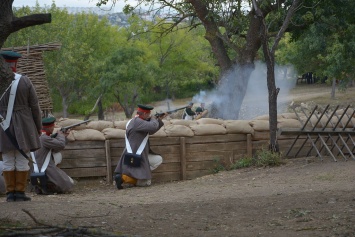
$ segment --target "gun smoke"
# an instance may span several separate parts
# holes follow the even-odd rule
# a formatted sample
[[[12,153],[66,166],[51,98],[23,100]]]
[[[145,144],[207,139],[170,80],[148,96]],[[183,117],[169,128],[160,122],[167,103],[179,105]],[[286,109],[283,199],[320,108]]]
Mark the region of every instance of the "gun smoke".
[[[242,103],[238,116],[239,119],[249,120],[261,115],[268,114],[269,109],[268,100],[267,75],[267,69],[265,64],[259,61],[255,63],[255,68],[251,74],[248,82],[244,82],[236,79],[239,72],[243,71],[239,68],[235,68],[232,70],[221,79],[221,83],[217,89],[210,91],[202,91],[193,97],[192,101],[196,103],[206,102],[206,108],[210,110],[213,105],[213,117],[218,118],[227,119],[236,118],[235,114],[231,114],[233,110],[229,107],[238,103]],[[292,66],[281,66],[275,65],[275,79],[276,87],[280,88],[280,91],[278,95],[278,114],[286,111],[288,102],[286,98],[290,90],[296,85],[296,73]],[[235,96],[238,91],[238,87],[240,91],[246,89],[246,94],[244,98]]]

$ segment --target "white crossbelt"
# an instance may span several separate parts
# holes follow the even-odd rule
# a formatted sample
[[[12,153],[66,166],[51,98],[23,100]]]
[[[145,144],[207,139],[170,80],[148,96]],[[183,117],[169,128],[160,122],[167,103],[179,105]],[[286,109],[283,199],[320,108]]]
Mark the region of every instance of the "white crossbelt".
[[[0,125],[3,129],[4,131],[7,130],[10,124],[12,114],[15,100],[16,94],[17,89],[19,81],[20,81],[21,75],[15,73],[15,78],[12,83],[11,86],[10,95],[7,110],[6,119],[1,122]],[[3,118],[2,115],[1,117]]]
[[[147,135],[143,140],[136,153],[138,155],[140,155],[143,151],[145,147],[149,137],[149,134],[147,134]],[[126,148],[128,152],[128,153],[132,153],[132,149],[128,141],[128,139],[126,133],[125,134],[125,138]],[[132,119],[128,121],[126,125],[126,132],[127,130],[128,124],[130,123]]]
[[[47,168],[49,164],[50,159],[52,151],[53,150],[50,150],[47,155],[45,160],[43,164],[40,172],[39,171],[39,170],[36,159],[35,158],[34,152],[30,152],[32,158],[34,162],[33,166],[35,174],[36,173],[40,173],[41,171],[41,173],[45,172],[45,171]]]

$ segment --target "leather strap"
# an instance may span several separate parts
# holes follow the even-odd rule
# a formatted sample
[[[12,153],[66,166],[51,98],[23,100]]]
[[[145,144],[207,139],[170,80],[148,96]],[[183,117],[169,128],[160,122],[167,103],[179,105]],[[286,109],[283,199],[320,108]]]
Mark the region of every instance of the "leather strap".
[[[136,153],[138,155],[140,155],[143,151],[145,147],[149,137],[149,134],[147,134],[147,135],[143,140]],[[127,137],[127,131],[125,134],[125,140],[126,146],[128,153],[133,153]],[[127,130],[128,124],[130,123],[132,119],[128,121],[126,125],[126,132]]]
[[[7,130],[10,124],[12,114],[15,100],[16,94],[17,89],[19,81],[20,81],[21,75],[15,73],[15,78],[12,83],[10,93],[9,100],[8,104],[7,109],[6,119],[1,122],[0,124],[4,131]],[[3,120],[3,117],[2,118]]]
[[[45,172],[45,171],[47,168],[49,164],[50,159],[52,151],[53,150],[50,150],[47,155],[45,160],[41,168],[41,173]],[[39,173],[39,169],[35,158],[34,152],[30,152],[32,158],[35,163],[33,165],[34,171],[35,173]]]

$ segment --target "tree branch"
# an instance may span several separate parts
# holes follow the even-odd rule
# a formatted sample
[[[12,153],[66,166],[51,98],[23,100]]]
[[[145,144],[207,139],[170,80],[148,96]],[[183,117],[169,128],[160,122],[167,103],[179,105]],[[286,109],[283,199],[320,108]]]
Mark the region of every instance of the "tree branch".
[[[14,17],[12,22],[11,23],[12,27],[11,29],[11,33],[15,32],[24,28],[30,27],[32,26],[39,25],[47,23],[51,23],[51,14],[49,13],[47,14],[36,14],[20,17]]]

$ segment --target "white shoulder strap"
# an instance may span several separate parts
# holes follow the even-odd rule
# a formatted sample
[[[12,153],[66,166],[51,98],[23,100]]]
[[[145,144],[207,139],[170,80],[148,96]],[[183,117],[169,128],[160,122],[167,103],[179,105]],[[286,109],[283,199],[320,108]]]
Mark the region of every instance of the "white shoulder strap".
[[[136,153],[136,154],[140,155],[143,151],[145,147],[149,137],[149,134],[147,134],[147,135],[143,140]],[[132,149],[129,142],[128,141],[127,135],[126,134],[128,133],[125,133],[125,140],[126,146],[128,153],[132,153]],[[128,121],[126,125],[126,132],[127,130],[128,124],[130,123],[132,119]]]
[[[21,77],[21,75],[15,73],[15,78],[12,83],[11,87],[9,100],[8,104],[7,111],[6,119],[1,122],[1,124],[0,124],[4,131],[7,130],[10,124],[11,119],[16,95],[17,87]]]
[[[47,168],[49,164],[50,159],[52,151],[53,150],[50,150],[47,155],[45,160],[43,164],[40,172],[45,172],[45,171]],[[33,167],[34,167],[34,171],[35,173],[39,173],[39,169],[35,158],[34,152],[30,152],[32,158],[34,162]]]

